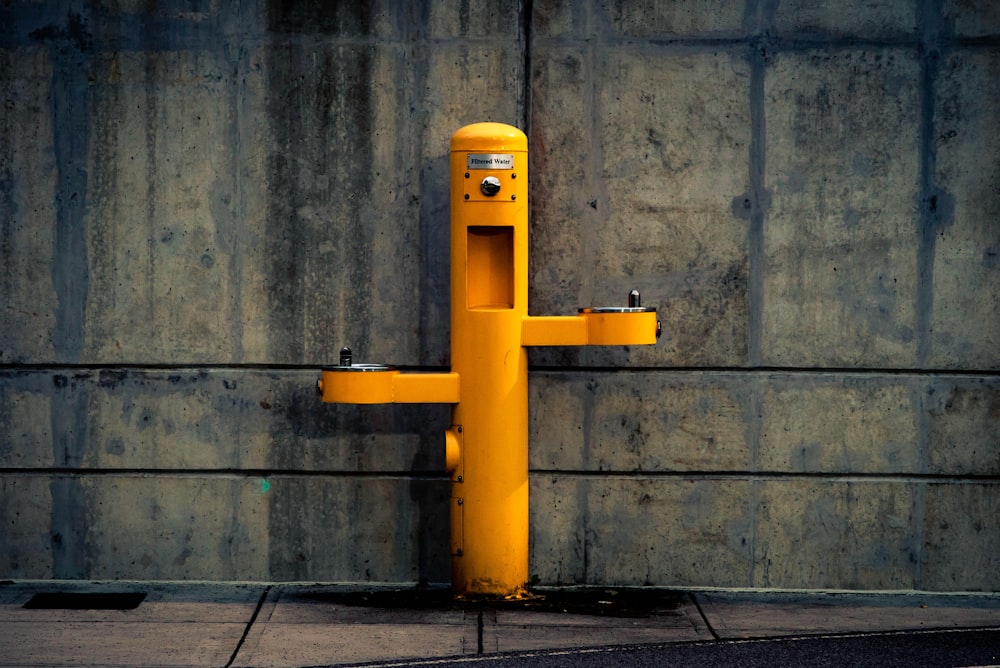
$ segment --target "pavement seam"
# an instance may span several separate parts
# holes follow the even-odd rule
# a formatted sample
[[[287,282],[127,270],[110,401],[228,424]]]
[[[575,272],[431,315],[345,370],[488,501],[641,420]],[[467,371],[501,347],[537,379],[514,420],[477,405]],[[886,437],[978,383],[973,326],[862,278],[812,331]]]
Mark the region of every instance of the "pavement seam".
[[[720,640],[721,636],[717,632],[709,620],[700,603],[696,594],[689,591],[688,595],[693,602],[701,617],[710,633],[715,640]]]
[[[260,596],[254,611],[245,628],[243,633],[226,665],[225,663],[225,668],[231,668],[236,659],[257,619],[272,587],[271,585],[266,585]]]

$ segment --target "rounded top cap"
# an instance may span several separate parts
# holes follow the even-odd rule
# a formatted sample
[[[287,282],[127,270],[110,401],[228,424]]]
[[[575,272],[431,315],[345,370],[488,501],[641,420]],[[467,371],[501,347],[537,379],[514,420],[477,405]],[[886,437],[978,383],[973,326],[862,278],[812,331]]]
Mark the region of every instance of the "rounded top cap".
[[[527,151],[527,138],[523,132],[516,127],[501,123],[489,122],[481,122],[462,127],[451,136],[451,152],[479,151]]]

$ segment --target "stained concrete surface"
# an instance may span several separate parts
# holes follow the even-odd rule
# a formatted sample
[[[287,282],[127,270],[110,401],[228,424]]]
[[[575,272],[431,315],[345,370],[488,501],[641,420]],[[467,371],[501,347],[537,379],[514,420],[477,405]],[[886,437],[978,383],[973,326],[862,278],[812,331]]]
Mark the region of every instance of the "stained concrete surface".
[[[469,0],[453,3],[280,1],[111,3],[46,0],[0,6],[0,565],[2,577],[434,582],[448,579],[447,490],[441,433],[450,420],[447,406],[369,407],[320,405],[313,389],[318,368],[350,344],[360,360],[439,370],[449,366],[448,141],[466,123],[495,119],[524,128],[530,146],[530,313],[571,314],[580,306],[621,304],[632,287],[660,314],[666,333],[656,346],[531,349],[532,579],[548,584],[1000,590],[1000,261],[1000,143],[1000,13],[994,0],[579,2]]]
[[[539,589],[526,601],[477,602],[452,599],[446,589],[381,586],[236,583],[11,581],[0,584],[0,666],[122,665],[165,666],[270,666],[347,665],[367,662],[486,656],[498,653],[641,647],[657,644],[707,645],[725,640],[826,637],[877,632],[919,632],[938,629],[1000,628],[1000,599],[995,595],[889,594],[704,591],[693,592],[629,588]],[[101,594],[142,591],[147,597],[138,607],[128,610],[25,609],[24,605],[39,592]]]
[[[853,593],[775,593],[756,595],[746,592],[703,592],[696,595],[706,621],[720,638],[749,638],[808,635],[825,628],[831,633],[851,633],[983,627],[996,627],[1000,621],[1000,600],[995,596],[963,596],[916,593],[893,595]]]
[[[0,662],[4,665],[66,665],[219,666],[226,665],[244,633],[265,588],[261,585],[131,582],[99,584],[83,582],[35,583],[7,583],[0,585]],[[24,605],[38,592],[102,592],[145,591],[146,599],[134,610],[47,610],[25,609]]]

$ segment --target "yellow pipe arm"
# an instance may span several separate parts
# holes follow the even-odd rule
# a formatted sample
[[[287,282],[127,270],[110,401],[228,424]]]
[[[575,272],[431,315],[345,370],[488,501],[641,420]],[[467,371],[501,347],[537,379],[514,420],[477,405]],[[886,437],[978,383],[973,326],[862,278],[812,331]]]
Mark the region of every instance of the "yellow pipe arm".
[[[448,373],[400,373],[394,377],[393,387],[394,391],[393,403],[446,403],[453,404],[459,402],[459,395],[460,381],[458,372]]]
[[[576,316],[525,316],[522,321],[522,346],[579,346],[588,344],[588,326],[586,318],[581,315]]]
[[[656,342],[658,327],[656,311],[650,310],[627,312],[585,312],[575,316],[525,316],[522,320],[522,346],[633,345],[652,344]]]
[[[364,404],[408,403],[459,403],[459,376],[456,372],[444,373],[402,373],[394,369],[382,371],[347,371],[334,369],[324,369],[318,387],[324,402],[331,403]]]

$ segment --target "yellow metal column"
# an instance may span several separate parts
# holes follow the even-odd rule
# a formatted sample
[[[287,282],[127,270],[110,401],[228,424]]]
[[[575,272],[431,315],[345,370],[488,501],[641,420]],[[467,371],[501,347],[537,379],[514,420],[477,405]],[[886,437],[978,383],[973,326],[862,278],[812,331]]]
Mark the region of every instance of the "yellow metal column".
[[[459,451],[452,477],[451,527],[452,584],[456,594],[478,596],[512,596],[524,591],[528,578],[528,487],[527,358],[522,342],[522,321],[527,315],[528,190],[527,139],[519,129],[499,123],[478,123],[458,130],[451,139],[451,370],[461,378],[461,401],[454,406],[451,436]]]
[[[352,364],[350,349],[342,349],[340,365],[324,367],[317,387],[325,402],[366,404],[439,402],[453,404],[452,424],[445,434],[446,467],[451,477],[451,528],[452,586],[456,596],[518,596],[526,591],[529,561],[527,346],[654,344],[660,330],[654,309],[640,307],[638,290],[629,294],[627,307],[582,307],[575,316],[528,316],[528,168],[527,137],[515,127],[497,123],[477,123],[458,130],[452,137],[450,150],[451,208],[451,372],[407,374],[384,364]]]

